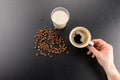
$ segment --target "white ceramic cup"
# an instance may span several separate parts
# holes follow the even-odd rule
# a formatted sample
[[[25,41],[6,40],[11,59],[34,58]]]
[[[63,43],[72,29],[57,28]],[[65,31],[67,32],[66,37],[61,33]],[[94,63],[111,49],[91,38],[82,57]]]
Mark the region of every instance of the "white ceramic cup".
[[[91,35],[88,29],[84,27],[76,27],[73,29],[72,30],[69,35],[69,39],[71,44],[76,47],[79,48],[83,48],[89,45],[93,46],[94,44],[91,40]],[[77,43],[75,40],[76,35],[80,35],[81,37],[77,40],[81,39],[80,40],[81,43]]]
[[[51,15],[51,19],[55,28],[59,29],[63,29],[66,25],[69,20],[70,16],[69,12],[66,8],[60,7],[56,7],[56,8],[52,10]]]

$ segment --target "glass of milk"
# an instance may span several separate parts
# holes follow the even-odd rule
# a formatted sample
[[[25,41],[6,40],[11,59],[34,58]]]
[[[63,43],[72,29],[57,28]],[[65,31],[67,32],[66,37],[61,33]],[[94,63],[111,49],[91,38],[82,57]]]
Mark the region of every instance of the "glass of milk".
[[[70,17],[69,11],[66,9],[62,7],[56,7],[56,8],[52,10],[51,17],[54,27],[58,29],[63,29],[66,25]]]

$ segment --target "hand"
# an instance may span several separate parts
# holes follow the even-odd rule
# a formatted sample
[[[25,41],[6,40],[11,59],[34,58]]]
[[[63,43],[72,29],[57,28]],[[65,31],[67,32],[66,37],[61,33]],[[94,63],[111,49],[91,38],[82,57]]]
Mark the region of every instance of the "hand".
[[[103,68],[108,66],[109,65],[114,64],[113,55],[113,47],[111,45],[104,41],[100,39],[95,39],[91,41],[95,42],[94,43],[94,46],[90,46],[90,45],[86,47],[90,50],[87,52],[88,55],[92,54],[92,58],[96,57],[96,58],[98,62]]]
[[[113,47],[111,45],[104,41],[100,39],[96,39],[92,40],[94,42],[94,46],[90,46],[90,45],[86,47],[90,50],[86,53],[89,55],[92,54],[92,58],[96,57],[96,58],[98,62],[104,69],[107,75],[108,79],[109,80],[120,80],[120,74],[116,68],[114,64],[114,60],[113,57],[114,59],[113,54]]]

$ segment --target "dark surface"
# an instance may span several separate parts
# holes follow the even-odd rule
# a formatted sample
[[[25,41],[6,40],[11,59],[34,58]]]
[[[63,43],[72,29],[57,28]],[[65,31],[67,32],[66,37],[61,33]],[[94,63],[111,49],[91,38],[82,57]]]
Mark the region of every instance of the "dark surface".
[[[99,65],[95,59],[91,59],[91,57],[86,55],[87,49],[78,49],[72,46],[69,41],[68,38],[69,33],[72,29],[73,28],[77,26],[83,26],[89,29],[92,35],[92,38],[101,38],[113,45],[114,49],[115,64],[120,72],[120,61],[119,63],[120,55],[120,35],[119,37],[120,31],[120,1],[118,0],[0,0],[0,80],[107,80],[106,75],[104,71]],[[37,51],[33,49],[34,45],[34,38],[33,38],[37,29],[45,27],[51,28],[52,22],[50,18],[50,14],[53,8],[57,7],[58,6],[62,6],[66,8],[70,11],[70,19],[68,23],[66,28],[62,30],[58,30],[58,33],[64,38],[66,43],[69,48],[70,53],[69,55],[67,54],[57,55],[52,58],[47,58],[42,56],[36,57],[34,56],[36,52]]]

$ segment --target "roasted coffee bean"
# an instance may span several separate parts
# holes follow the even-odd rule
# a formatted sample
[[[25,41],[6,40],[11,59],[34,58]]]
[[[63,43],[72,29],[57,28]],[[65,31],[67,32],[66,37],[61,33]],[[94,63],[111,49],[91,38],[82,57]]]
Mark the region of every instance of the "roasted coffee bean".
[[[66,50],[67,52],[67,47],[65,43],[63,38],[58,35],[55,31],[55,29],[50,29],[52,28],[48,29],[44,28],[42,29],[38,29],[38,31],[36,31],[36,35],[34,36],[35,42],[35,47],[34,48],[38,50],[36,51],[38,51],[40,55],[49,57],[53,57],[54,54],[61,54],[65,52]],[[55,45],[58,45],[58,47],[55,47]],[[39,56],[37,53],[36,56]]]
[[[38,52],[37,54],[36,52],[35,56],[39,56]]]

